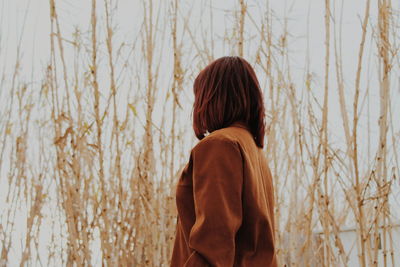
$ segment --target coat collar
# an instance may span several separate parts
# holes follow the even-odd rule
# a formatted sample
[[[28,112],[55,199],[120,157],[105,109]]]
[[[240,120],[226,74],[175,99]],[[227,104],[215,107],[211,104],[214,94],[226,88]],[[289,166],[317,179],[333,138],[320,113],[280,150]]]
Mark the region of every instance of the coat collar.
[[[246,125],[247,124],[241,121],[236,121],[229,126],[233,127],[237,127],[242,128],[249,130],[249,127]]]

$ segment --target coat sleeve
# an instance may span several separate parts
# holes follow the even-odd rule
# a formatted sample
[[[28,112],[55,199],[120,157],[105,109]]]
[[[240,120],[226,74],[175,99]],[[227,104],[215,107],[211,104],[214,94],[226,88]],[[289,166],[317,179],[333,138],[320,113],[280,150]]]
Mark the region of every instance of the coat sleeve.
[[[201,142],[192,150],[193,162],[193,171],[192,175],[194,203],[196,219],[189,236],[189,246],[192,252],[184,266],[187,267],[198,267],[209,266],[222,267],[233,266],[235,253],[235,235],[241,224],[242,220],[242,205],[243,163],[241,154],[238,144],[228,139],[211,138]]]

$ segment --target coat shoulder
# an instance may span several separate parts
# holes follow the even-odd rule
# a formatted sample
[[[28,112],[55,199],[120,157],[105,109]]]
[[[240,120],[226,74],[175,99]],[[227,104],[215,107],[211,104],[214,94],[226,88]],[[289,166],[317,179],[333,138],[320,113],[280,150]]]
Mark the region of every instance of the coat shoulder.
[[[205,137],[201,140],[193,147],[192,151],[198,150],[204,148],[206,148],[210,146],[233,146],[237,148],[241,147],[240,146],[240,136],[244,134],[243,133],[244,129],[242,129],[235,127],[229,127],[225,128],[222,128],[214,131]]]

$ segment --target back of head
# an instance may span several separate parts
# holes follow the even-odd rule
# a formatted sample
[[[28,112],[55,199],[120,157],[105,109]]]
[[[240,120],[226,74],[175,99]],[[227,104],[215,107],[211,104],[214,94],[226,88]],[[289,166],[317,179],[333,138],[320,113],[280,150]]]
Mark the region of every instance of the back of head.
[[[196,78],[193,86],[195,98],[193,109],[193,129],[198,139],[204,138],[206,133],[219,129],[227,127],[236,121],[240,121],[246,124],[250,130],[257,145],[262,148],[264,142],[265,124],[264,120],[265,112],[262,92],[254,70],[248,62],[243,58],[235,56],[228,56],[219,58],[211,63],[200,72]]]

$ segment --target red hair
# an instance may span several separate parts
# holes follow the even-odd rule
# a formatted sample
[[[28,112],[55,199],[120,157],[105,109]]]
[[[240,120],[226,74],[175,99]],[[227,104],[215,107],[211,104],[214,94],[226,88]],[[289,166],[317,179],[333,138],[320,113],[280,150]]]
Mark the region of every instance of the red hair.
[[[205,137],[206,132],[210,133],[215,130],[227,127],[237,121],[241,121],[249,128],[257,146],[263,148],[265,129],[265,110],[263,102],[263,97],[256,74],[251,66],[245,59],[235,56],[228,56],[219,58],[211,63],[200,72],[196,78],[193,86],[195,98],[193,108],[193,127],[196,137],[200,140]]]

